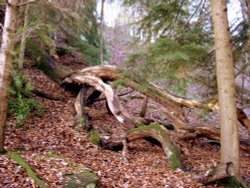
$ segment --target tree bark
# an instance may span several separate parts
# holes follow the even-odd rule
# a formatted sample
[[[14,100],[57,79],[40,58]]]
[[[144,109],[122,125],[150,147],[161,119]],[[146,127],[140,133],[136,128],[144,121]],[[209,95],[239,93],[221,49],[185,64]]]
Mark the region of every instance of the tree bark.
[[[8,89],[10,84],[11,72],[11,64],[13,60],[13,57],[11,53],[13,52],[15,44],[15,41],[14,36],[16,28],[15,27],[17,19],[18,21],[17,14],[17,9],[16,5],[18,1],[16,0],[9,0],[6,6],[4,25],[2,36],[2,42],[0,56],[0,110],[0,150],[4,150],[4,129],[6,122],[8,103]]]
[[[226,163],[231,162],[235,165],[236,177],[240,178],[239,150],[239,136],[237,123],[236,102],[236,95],[234,75],[233,59],[232,54],[232,49],[230,41],[230,36],[228,26],[226,0],[211,0],[212,12],[212,17],[215,37],[216,59],[216,70],[219,98],[219,104],[221,135],[221,163]]]

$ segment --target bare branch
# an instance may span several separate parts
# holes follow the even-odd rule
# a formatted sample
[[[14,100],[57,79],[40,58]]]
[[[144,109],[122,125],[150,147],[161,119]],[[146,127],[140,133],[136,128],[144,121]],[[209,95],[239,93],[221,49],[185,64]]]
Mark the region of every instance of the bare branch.
[[[18,7],[28,5],[26,4],[30,4],[36,2],[36,0],[27,0],[27,1],[19,3],[20,4],[17,4]]]

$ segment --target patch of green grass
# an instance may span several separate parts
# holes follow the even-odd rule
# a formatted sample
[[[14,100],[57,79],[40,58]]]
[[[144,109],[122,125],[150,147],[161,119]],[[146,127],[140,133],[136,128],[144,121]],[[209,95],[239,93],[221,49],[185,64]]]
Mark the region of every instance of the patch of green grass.
[[[40,179],[36,173],[31,167],[22,157],[19,153],[15,152],[11,152],[7,154],[9,155],[8,156],[17,163],[25,169],[29,177],[30,177],[34,180],[36,185],[39,187],[44,188],[48,188],[48,186]]]

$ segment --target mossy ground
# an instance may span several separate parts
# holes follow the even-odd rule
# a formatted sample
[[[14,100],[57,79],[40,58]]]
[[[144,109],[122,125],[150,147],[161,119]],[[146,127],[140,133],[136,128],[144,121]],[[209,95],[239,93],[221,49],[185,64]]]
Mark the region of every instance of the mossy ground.
[[[97,187],[99,180],[99,179],[96,174],[95,174],[88,169],[87,168],[83,168],[83,166],[77,163],[76,163],[72,160],[63,156],[55,154],[47,154],[46,157],[49,158],[61,159],[62,160],[65,162],[70,163],[70,166],[72,170],[72,173],[68,174],[66,174],[63,176],[67,178],[67,182],[64,188],[82,188],[80,187],[87,188],[93,188]]]
[[[25,169],[29,177],[30,177],[34,180],[36,185],[39,187],[43,188],[47,188],[48,186],[40,179],[36,173],[32,168],[22,157],[19,153],[15,152],[11,152],[7,154],[9,155],[8,156],[17,163]]]

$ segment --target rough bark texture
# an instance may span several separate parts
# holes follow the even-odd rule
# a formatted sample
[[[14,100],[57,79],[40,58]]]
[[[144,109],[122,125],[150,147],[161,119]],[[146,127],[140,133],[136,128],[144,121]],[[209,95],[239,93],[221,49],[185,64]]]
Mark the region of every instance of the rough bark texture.
[[[227,9],[226,4],[226,0],[211,0],[212,12],[212,16],[215,38],[216,60],[216,70],[219,98],[219,104],[221,135],[221,141],[220,139],[221,147],[221,163],[233,162],[235,166],[236,176],[240,178],[239,155],[239,136],[237,123],[236,102],[236,95],[234,75],[233,59],[232,54],[232,49],[230,41],[230,36],[228,28]]]
[[[11,64],[13,60],[12,52],[14,49],[15,44],[15,40],[13,36],[15,32],[15,26],[17,19],[18,21],[17,14],[17,7],[15,6],[17,2],[16,0],[9,0],[9,4],[6,5],[6,10],[5,15],[4,26],[2,36],[2,42],[0,56],[0,110],[0,150],[4,150],[4,127],[6,123],[7,110],[8,106],[8,89],[10,84],[11,68]]]

